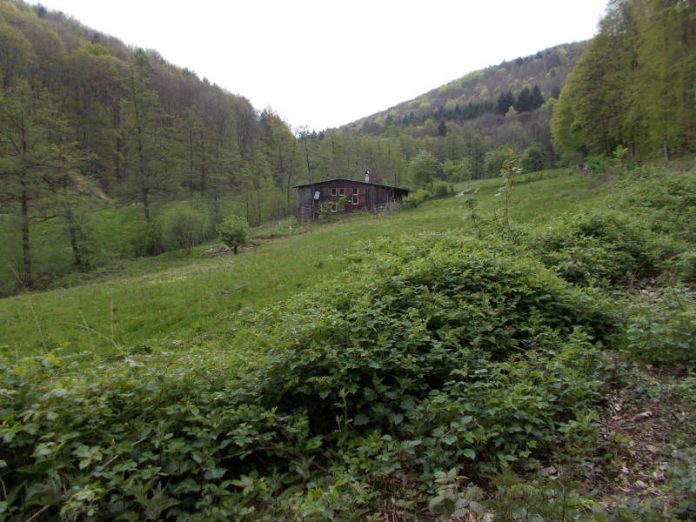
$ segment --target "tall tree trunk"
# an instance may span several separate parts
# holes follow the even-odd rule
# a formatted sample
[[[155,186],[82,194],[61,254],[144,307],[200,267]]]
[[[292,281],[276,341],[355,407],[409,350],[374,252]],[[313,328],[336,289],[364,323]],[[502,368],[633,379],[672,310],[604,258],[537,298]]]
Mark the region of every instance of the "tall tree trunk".
[[[665,161],[670,161],[670,156],[668,144],[666,139],[663,139],[663,153]]]
[[[69,206],[65,206],[65,218],[68,225],[71,247],[73,255],[74,265],[80,268],[84,268],[84,261],[82,258],[78,237],[78,229],[75,223],[75,219],[72,210]]]
[[[143,206],[144,216],[147,224],[151,222],[150,208],[149,197],[149,190],[145,185],[141,189],[141,201]]]
[[[33,284],[32,264],[30,244],[30,232],[29,209],[29,197],[26,177],[26,173],[22,173],[20,178],[21,192],[21,226],[22,240],[23,262],[23,283],[27,288],[31,288]]]
[[[308,151],[307,138],[305,137],[303,141],[304,141],[305,154],[308,174],[308,179],[310,184],[313,182],[311,168],[310,160]]]
[[[193,133],[189,127],[188,137],[188,141],[189,169],[189,178],[188,182],[190,197],[192,200],[194,191],[193,182],[194,177],[193,154]]]
[[[261,209],[260,194],[260,190],[258,189],[256,190],[257,208],[257,224],[261,224]]]

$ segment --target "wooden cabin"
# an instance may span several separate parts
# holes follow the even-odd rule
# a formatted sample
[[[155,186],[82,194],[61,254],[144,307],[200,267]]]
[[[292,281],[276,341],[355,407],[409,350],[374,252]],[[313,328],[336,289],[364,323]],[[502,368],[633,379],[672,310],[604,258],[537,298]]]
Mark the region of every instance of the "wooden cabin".
[[[308,184],[296,185],[298,192],[297,218],[301,221],[317,219],[324,212],[332,212],[348,214],[358,211],[370,211],[388,208],[393,205],[398,205],[410,191],[406,189],[363,181],[358,181],[342,178],[336,178]],[[365,179],[370,179],[368,174]]]

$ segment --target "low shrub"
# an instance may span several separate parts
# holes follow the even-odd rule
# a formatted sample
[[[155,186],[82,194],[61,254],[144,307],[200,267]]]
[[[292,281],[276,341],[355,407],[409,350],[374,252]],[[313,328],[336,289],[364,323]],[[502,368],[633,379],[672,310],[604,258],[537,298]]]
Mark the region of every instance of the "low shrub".
[[[635,180],[630,178],[622,182],[614,198],[618,204],[628,207],[635,213],[655,231],[686,242],[692,245],[696,244],[696,169],[690,172],[659,175],[651,175],[644,179]]]
[[[633,220],[611,213],[582,213],[568,215],[557,223],[538,233],[530,239],[530,245],[546,266],[554,270],[567,281],[581,285],[615,286],[629,283],[634,279],[654,275],[659,272],[659,253],[654,238],[645,227]]]
[[[691,284],[696,283],[696,248],[690,248],[678,254],[674,260],[674,265],[677,275],[682,282]]]
[[[333,281],[248,319],[228,346],[127,355],[113,362],[84,365],[48,355],[1,367],[0,477],[7,492],[0,507],[8,518],[233,519],[362,518],[367,504],[376,498],[380,477],[416,475],[422,480],[458,461],[470,477],[508,466],[520,459],[540,458],[597,432],[596,410],[602,399],[601,354],[595,343],[607,337],[613,321],[598,294],[569,285],[535,261],[447,233],[372,245],[364,248],[365,266],[340,276],[340,292]]]
[[[441,198],[446,197],[454,193],[454,189],[452,185],[447,183],[443,181],[434,181],[432,188],[432,198]]]
[[[137,230],[131,242],[133,253],[136,257],[147,256],[156,256],[164,251],[162,228],[160,223],[156,221],[152,221],[143,225]]]
[[[425,189],[419,189],[413,192],[412,192],[403,200],[402,204],[402,208],[407,209],[415,208],[427,200],[432,198],[432,194],[429,190]]]
[[[678,289],[668,288],[657,301],[647,299],[629,305],[626,309],[626,320],[622,329],[617,333],[615,342],[616,346],[630,353],[642,361],[654,364],[684,364],[692,366],[696,365],[696,343],[693,336],[696,331],[696,300],[693,294]]]
[[[221,241],[234,250],[234,253],[237,254],[239,245],[240,246],[246,245],[249,241],[249,227],[246,219],[240,216],[233,215],[226,218],[218,227]]]
[[[173,208],[165,214],[162,220],[163,239],[167,250],[182,248],[190,253],[191,249],[205,240],[208,227],[206,216],[195,209],[187,206],[183,206],[178,208]]]

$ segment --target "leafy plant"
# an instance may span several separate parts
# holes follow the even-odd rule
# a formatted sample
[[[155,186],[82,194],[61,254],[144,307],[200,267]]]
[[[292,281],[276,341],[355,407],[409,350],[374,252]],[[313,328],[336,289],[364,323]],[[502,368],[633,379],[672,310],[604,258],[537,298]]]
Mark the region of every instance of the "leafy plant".
[[[175,208],[168,212],[163,218],[163,235],[165,243],[173,247],[184,248],[189,254],[193,247],[201,243],[205,238],[207,226],[205,218],[198,212],[192,208],[186,206],[179,208]]]
[[[410,193],[403,201],[401,206],[405,209],[415,208],[419,206],[424,202],[432,198],[432,193],[426,189],[422,188]]]
[[[626,325],[617,334],[617,345],[641,360],[655,364],[686,364],[692,366],[696,365],[696,346],[694,342],[694,333],[696,329],[696,303],[692,294],[679,289],[667,289],[662,297],[656,302],[647,300],[630,305],[627,309]]]
[[[609,286],[629,283],[633,279],[657,274],[659,270],[658,250],[651,234],[641,224],[617,214],[608,212],[600,213],[585,212],[578,214],[571,214],[531,238],[531,246],[538,254],[545,265],[553,269],[566,280],[581,285],[590,285]]]
[[[503,225],[508,231],[510,228],[510,203],[515,176],[521,174],[522,170],[519,159],[514,156],[505,159],[500,170],[500,172],[502,179],[499,192],[495,195],[502,195],[504,200],[503,213],[503,217],[502,219]]]
[[[238,247],[245,245],[249,242],[249,228],[246,219],[240,216],[232,215],[225,219],[218,227],[221,241],[229,247],[233,249],[235,256],[238,252]]]
[[[141,226],[137,231],[132,241],[133,252],[136,257],[145,256],[154,256],[162,253],[164,249],[163,245],[162,228],[160,222],[156,221],[152,221]]]
[[[467,477],[458,475],[458,471],[456,467],[446,472],[437,470],[434,474],[434,479],[437,489],[436,495],[429,500],[428,506],[431,511],[449,519],[452,517],[456,519],[462,518],[470,514],[476,516],[480,516],[484,515],[484,509],[481,503],[483,496],[483,491],[479,488],[475,486],[464,486]]]

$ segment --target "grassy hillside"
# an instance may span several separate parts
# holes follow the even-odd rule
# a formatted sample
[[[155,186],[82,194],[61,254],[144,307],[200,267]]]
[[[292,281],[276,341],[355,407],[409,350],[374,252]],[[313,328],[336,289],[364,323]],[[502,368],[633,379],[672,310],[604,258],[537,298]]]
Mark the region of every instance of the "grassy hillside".
[[[467,228],[460,202],[456,197],[427,202],[416,210],[384,215],[367,215],[313,228],[310,233],[266,241],[237,257],[230,256],[208,257],[209,244],[198,247],[190,257],[177,251],[152,259],[140,259],[123,265],[125,271],[77,288],[61,289],[0,300],[0,316],[3,322],[0,350],[10,354],[17,351],[20,355],[58,350],[66,352],[100,350],[134,349],[151,344],[169,345],[173,341],[198,342],[197,336],[210,337],[227,323],[236,310],[246,307],[259,307],[285,298],[343,270],[347,263],[342,256],[362,241],[384,237],[410,236],[424,231],[446,230],[452,227]],[[585,204],[599,199],[610,187],[606,184],[590,187],[591,179],[581,175],[568,175],[568,169],[526,175],[517,189],[512,216],[521,222],[544,221],[581,203]],[[482,211],[493,210],[501,202],[494,196],[500,183],[497,179],[474,183],[480,190]],[[108,236],[118,239],[125,231],[115,231]]]
[[[696,418],[694,329],[696,325],[695,212],[696,172],[665,172],[650,168],[631,169],[618,163],[601,175],[556,170],[463,186],[461,196],[431,200],[399,213],[357,216],[263,240],[242,255],[209,257],[201,246],[190,256],[175,253],[131,263],[125,271],[79,287],[0,299],[3,338],[0,362],[0,516],[11,519],[353,520],[491,520],[680,520],[696,516],[693,422]],[[268,238],[281,233],[283,224],[256,234]],[[501,220],[509,196],[510,223]]]

